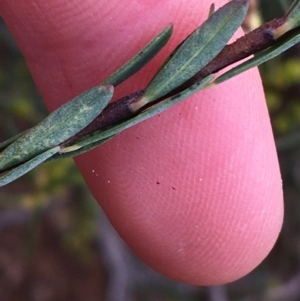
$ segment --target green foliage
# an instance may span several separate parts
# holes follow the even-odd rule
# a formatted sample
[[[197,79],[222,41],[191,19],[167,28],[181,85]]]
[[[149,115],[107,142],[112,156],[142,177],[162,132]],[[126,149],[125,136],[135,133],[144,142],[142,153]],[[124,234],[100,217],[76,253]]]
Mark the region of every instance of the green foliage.
[[[288,14],[287,23],[288,24],[290,28],[295,28],[299,26],[300,24],[300,2],[299,0],[295,0],[289,9],[287,13]]]
[[[77,155],[87,151],[105,142],[124,130],[159,113],[164,111],[203,88],[215,85],[231,78],[251,68],[259,65],[273,58],[294,45],[300,41],[300,29],[297,29],[300,9],[298,0],[294,2],[286,16],[258,29],[254,33],[250,33],[231,45],[226,45],[245,18],[249,5],[249,0],[233,0],[216,11],[211,7],[208,19],[179,45],[163,64],[148,86],[141,92],[124,100],[120,99],[113,106],[116,116],[124,116],[120,119],[114,119],[102,126],[97,123],[100,115],[104,118],[113,92],[113,86],[103,86],[103,84],[111,84],[117,85],[143,67],[151,58],[157,54],[170,38],[172,31],[172,25],[168,26],[151,41],[139,53],[126,63],[100,85],[82,93],[56,110],[36,126],[0,144],[0,172],[4,173],[0,179],[0,186],[7,184],[39,164],[45,161]],[[210,83],[214,73],[233,63],[237,62],[254,53],[254,57],[232,69]],[[274,42],[270,44],[270,36]],[[290,29],[296,30],[290,33]],[[297,108],[292,108],[297,112]]]
[[[3,186],[13,181],[27,173],[29,171],[30,171],[37,166],[42,163],[55,154],[60,150],[60,146],[56,146],[56,147],[49,149],[44,152],[39,154],[31,159],[22,164],[21,164],[9,171],[4,175],[0,177],[0,186]]]
[[[228,292],[224,289],[230,300],[240,300],[244,298],[250,298],[254,300],[262,300],[285,287],[283,279],[289,279],[299,264],[297,244],[292,243],[298,241],[299,233],[299,177],[297,181],[297,166],[299,166],[299,104],[300,95],[299,89],[300,51],[299,47],[290,51],[285,55],[268,62],[260,68],[263,80],[275,135],[280,138],[277,142],[280,158],[286,154],[281,163],[285,196],[285,209],[287,218],[278,245],[260,267],[244,279],[242,287],[239,283],[234,283],[228,286]],[[21,224],[21,228],[27,227],[29,236],[25,238],[34,254],[38,239],[50,240],[48,235],[41,231],[41,224],[50,220],[58,238],[57,243],[62,245],[69,254],[68,258],[77,257],[82,262],[93,259],[93,241],[95,237],[96,218],[95,213],[99,208],[86,188],[83,180],[71,159],[45,164],[34,170],[18,181],[0,189],[0,206],[2,210],[9,209],[22,209],[33,214],[34,222]],[[15,49],[11,49],[1,58],[0,83],[1,92],[0,113],[1,141],[37,123],[45,116],[46,111],[39,97],[27,70],[23,59]],[[203,288],[195,294],[196,288],[188,288],[192,296],[188,297],[184,287],[180,286],[180,297],[174,295],[174,287],[170,286],[158,296],[151,297],[151,293],[158,291],[158,285],[152,283],[147,292],[142,298],[152,300],[163,297],[176,300],[207,300],[207,291]],[[271,19],[277,15],[271,15],[278,6],[278,0],[262,0],[266,5],[269,16],[266,21]],[[9,248],[12,249],[13,233],[9,232]],[[22,270],[23,267],[11,262],[13,270]],[[31,270],[29,274],[36,278],[36,270]],[[49,252],[54,256],[57,249],[52,248]],[[288,300],[293,292],[287,291],[288,297],[283,300]],[[17,291],[18,282],[14,282],[14,291]],[[18,227],[17,222],[13,223],[11,229]],[[6,255],[3,251],[4,243],[1,247],[1,255]],[[26,289],[33,282],[26,282]],[[282,14],[278,9],[277,16]],[[14,256],[14,261],[20,260]],[[70,279],[74,281],[75,274]],[[24,266],[31,266],[24,262]],[[98,281],[94,286],[99,286]],[[287,286],[292,282],[286,282]]]
[[[145,103],[151,102],[165,95],[179,86],[192,77],[213,59],[218,55],[241,24],[245,18],[249,5],[249,1],[232,1],[217,11],[210,15],[207,21],[198,28],[175,50],[159,72],[150,83],[146,90],[143,98],[148,100]]]
[[[71,100],[52,113],[39,124],[24,133],[3,150],[0,156],[0,169],[5,170],[32,158],[37,155],[53,147],[57,146],[77,133],[84,128],[96,118],[108,104],[113,94],[113,90],[112,86],[101,86],[90,89]]]
[[[297,31],[296,33],[280,41],[267,49],[257,53],[254,57],[239,65],[230,70],[216,79],[212,84],[213,85],[219,84],[235,76],[252,68],[260,65],[272,59],[300,42],[300,35]]]
[[[172,34],[173,26],[169,25],[151,41],[136,55],[129,61],[120,68],[102,83],[104,85],[110,84],[116,86],[131,76],[139,70],[157,54],[165,45],[168,41]]]

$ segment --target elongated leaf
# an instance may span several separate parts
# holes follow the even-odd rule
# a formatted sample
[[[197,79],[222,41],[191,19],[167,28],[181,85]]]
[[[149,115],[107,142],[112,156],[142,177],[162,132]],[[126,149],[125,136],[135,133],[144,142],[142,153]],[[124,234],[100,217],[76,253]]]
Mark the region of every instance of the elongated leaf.
[[[115,86],[119,85],[122,82],[131,76],[139,70],[155,56],[166,44],[170,38],[172,34],[173,29],[173,25],[169,25],[152,40],[136,55],[124,65],[120,68],[107,79],[102,84],[111,84]]]
[[[179,103],[193,94],[200,90],[204,87],[212,80],[213,76],[209,76],[200,82],[195,84],[189,88],[184,91],[161,102],[155,105],[129,120],[123,122],[109,129],[95,132],[85,137],[83,137],[73,145],[67,147],[60,150],[60,154],[56,154],[44,162],[46,162],[63,159],[80,155],[106,142],[111,139],[122,131],[131,127],[162,112]]]
[[[219,9],[213,14],[195,31],[187,39],[176,51],[176,52],[163,68],[159,72],[150,83],[141,102],[148,103],[161,97],[174,89],[192,77],[216,56],[225,46],[242,22],[245,16],[249,6],[249,1],[245,0],[233,0]]]
[[[284,23],[280,26],[273,30],[273,36],[277,39],[293,29],[294,29],[300,26],[300,0],[295,0],[289,9],[285,16],[286,18]]]
[[[78,145],[74,145],[74,149],[70,148],[61,149],[61,153],[60,154],[56,154],[45,161],[45,162],[49,162],[63,159],[67,158],[71,158],[82,154],[87,152],[100,145],[101,145],[114,137],[115,136],[111,136],[102,140],[94,142],[94,143],[87,144],[85,143],[78,143]]]
[[[286,14],[287,15],[289,15],[295,7],[299,4],[300,0],[295,0],[291,5],[288,10]]]
[[[0,187],[1,187],[17,179],[25,174],[37,166],[45,161],[56,153],[60,150],[59,146],[52,148],[28,161],[22,164],[8,172],[2,176],[0,176]]]
[[[297,1],[294,1],[289,10],[287,14],[288,16],[286,22],[287,23],[290,25],[290,29],[295,28],[299,26],[300,26],[300,2],[299,0],[295,0]]]
[[[97,131],[87,137],[80,138],[80,141],[75,142],[73,146],[80,148],[92,145],[93,148],[107,141],[105,139],[109,139],[123,131],[158,114],[163,112],[175,105],[181,102],[193,94],[204,88],[212,79],[213,75],[207,77],[200,82],[196,83],[185,90],[152,106],[138,115],[117,125],[113,126],[109,129]]]
[[[74,135],[85,127],[98,116],[107,105],[113,94],[113,86],[100,86],[89,90],[76,97],[62,106],[51,114],[39,124],[31,129],[7,147],[0,155],[0,170],[4,170],[11,167],[26,161],[45,151],[58,145]]]
[[[212,82],[211,85],[212,86],[219,84],[247,70],[257,66],[277,56],[291,47],[300,42],[300,33],[296,33],[286,39],[279,42],[267,49],[258,53],[254,57],[235,67],[222,75]]]

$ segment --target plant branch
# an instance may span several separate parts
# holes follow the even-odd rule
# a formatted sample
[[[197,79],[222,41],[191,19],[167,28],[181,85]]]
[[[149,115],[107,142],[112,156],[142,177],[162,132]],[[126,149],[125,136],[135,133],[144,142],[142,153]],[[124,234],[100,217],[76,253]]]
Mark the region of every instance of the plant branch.
[[[268,48],[276,43],[279,40],[274,37],[273,32],[278,28],[283,25],[287,17],[283,15],[283,17],[275,19],[265,24],[243,36],[231,44],[225,46],[223,50],[208,64],[193,77],[164,97],[155,101],[157,103],[164,99],[182,91],[193,84],[200,81],[207,76],[215,73],[223,69],[228,66]],[[145,89],[143,89],[119,99],[107,105],[107,106],[97,118],[85,128],[75,135],[63,143],[63,145],[69,145],[74,141],[97,130],[107,128],[131,117],[135,116],[138,112],[132,110],[130,105],[138,100],[143,96]],[[296,28],[299,32],[300,28]]]

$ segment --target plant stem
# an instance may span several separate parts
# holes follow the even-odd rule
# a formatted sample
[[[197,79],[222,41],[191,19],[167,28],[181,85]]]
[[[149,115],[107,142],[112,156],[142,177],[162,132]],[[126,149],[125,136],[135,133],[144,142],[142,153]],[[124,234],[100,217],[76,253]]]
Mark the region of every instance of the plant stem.
[[[167,95],[162,98],[164,99],[178,93],[209,75],[217,72],[228,66],[269,47],[275,44],[277,41],[273,34],[274,30],[284,24],[287,17],[283,15],[283,17],[275,19],[265,24],[243,36],[231,44],[225,46],[223,50],[208,64],[193,77]],[[145,89],[143,89],[110,103],[94,121],[81,131],[63,143],[63,145],[70,145],[75,140],[100,129],[103,129],[116,124],[122,121],[130,118],[138,114],[138,112],[133,112],[129,105],[140,99],[144,93]],[[162,100],[163,99],[158,99],[156,103]]]

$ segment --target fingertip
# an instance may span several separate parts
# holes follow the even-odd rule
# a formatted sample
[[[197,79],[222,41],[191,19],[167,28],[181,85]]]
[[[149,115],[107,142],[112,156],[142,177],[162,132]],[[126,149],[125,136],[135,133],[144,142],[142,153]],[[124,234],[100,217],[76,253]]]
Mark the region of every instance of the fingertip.
[[[182,104],[124,133],[104,146],[94,154],[98,164],[81,166],[86,179],[90,183],[90,187],[119,233],[134,251],[149,265],[161,273],[176,280],[198,285],[216,285],[236,280],[253,270],[269,253],[277,238],[282,225],[283,213],[282,190],[276,153],[263,93],[257,71],[253,71],[214,89],[201,92]],[[96,183],[90,171],[93,167],[99,172]],[[99,190],[98,186],[106,188]]]
[[[180,281],[200,285],[219,284],[234,280],[246,274],[261,262],[273,246],[280,230],[283,212],[280,176],[273,137],[260,80],[257,71],[252,71],[223,85],[201,92],[180,105],[123,133],[101,147],[76,159],[78,165],[94,195],[122,237],[137,254],[152,267],[165,275]],[[123,85],[118,93],[125,94],[144,87],[172,48],[206,18],[209,7],[205,1],[191,0],[188,5],[181,1],[164,1],[108,2],[89,0],[83,2],[39,1],[31,2],[18,0],[19,9],[5,15],[26,57],[36,82],[49,108],[52,109],[84,90],[99,83],[131,57],[171,20],[175,20],[174,38],[161,55],[142,71]],[[12,10],[13,1],[6,0],[0,4]],[[46,23],[40,11],[48,16]],[[226,1],[216,1],[220,4]]]

